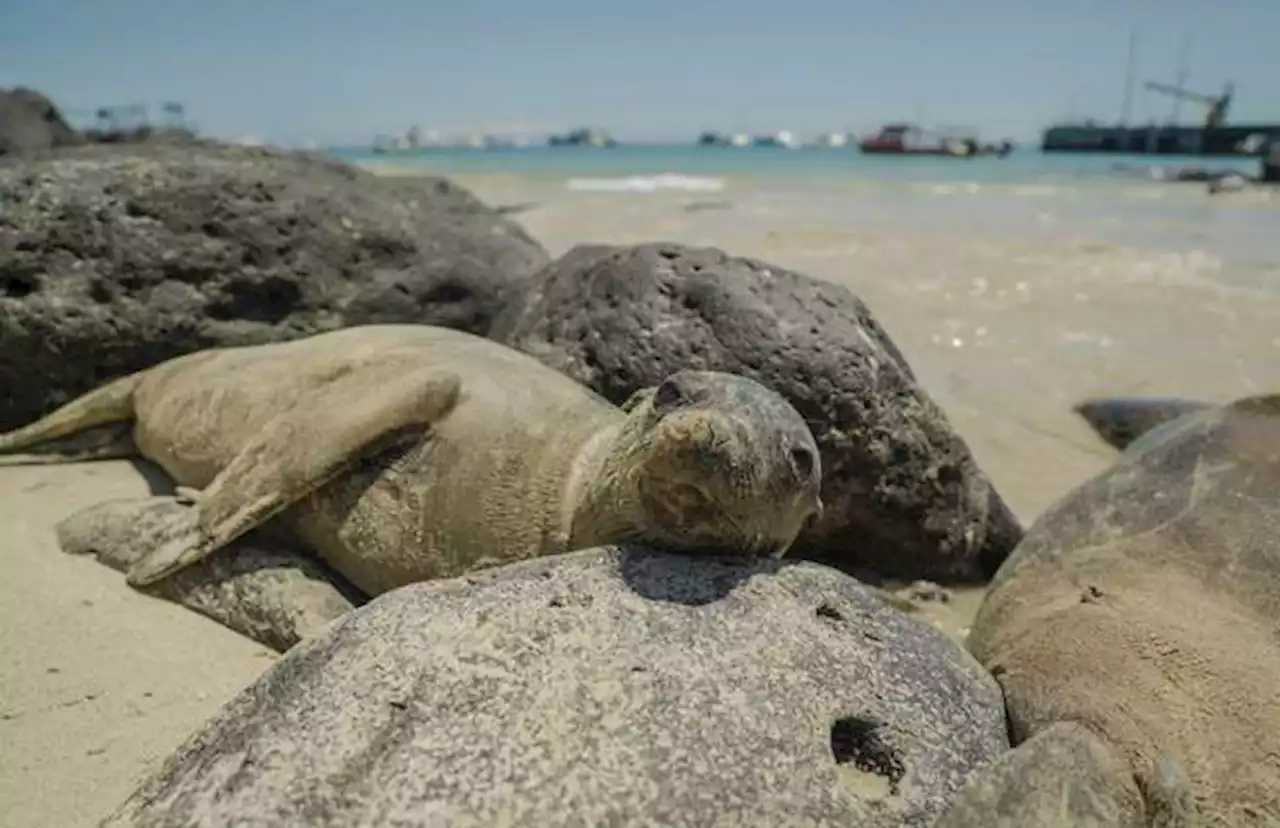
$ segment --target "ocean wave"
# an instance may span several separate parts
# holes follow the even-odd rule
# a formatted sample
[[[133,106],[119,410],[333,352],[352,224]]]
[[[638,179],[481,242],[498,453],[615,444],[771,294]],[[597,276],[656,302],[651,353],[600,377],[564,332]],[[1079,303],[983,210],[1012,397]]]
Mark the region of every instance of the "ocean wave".
[[[912,189],[926,192],[935,195],[946,195],[969,194],[977,193],[983,189],[983,183],[976,181],[961,181],[957,182],[915,182],[911,184]]]
[[[671,190],[695,192],[718,192],[724,189],[725,183],[721,178],[690,176],[672,173],[666,173],[650,176],[630,176],[624,177],[572,178],[567,181],[565,187],[570,190],[616,192],[655,192],[661,190]]]
[[[915,182],[911,185],[913,189],[933,195],[942,195],[947,196],[977,194],[1011,195],[1021,197],[1057,197],[1074,193],[1072,188],[1051,183],[1030,183],[984,182],[971,180],[951,182]]]

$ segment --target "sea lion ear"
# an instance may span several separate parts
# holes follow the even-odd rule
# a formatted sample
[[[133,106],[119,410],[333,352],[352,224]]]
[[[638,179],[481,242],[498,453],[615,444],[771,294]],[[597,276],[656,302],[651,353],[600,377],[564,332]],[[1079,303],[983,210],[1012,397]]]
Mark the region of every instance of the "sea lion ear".
[[[651,397],[654,392],[654,388],[645,388],[634,392],[620,407],[624,413],[629,413],[641,405]]]

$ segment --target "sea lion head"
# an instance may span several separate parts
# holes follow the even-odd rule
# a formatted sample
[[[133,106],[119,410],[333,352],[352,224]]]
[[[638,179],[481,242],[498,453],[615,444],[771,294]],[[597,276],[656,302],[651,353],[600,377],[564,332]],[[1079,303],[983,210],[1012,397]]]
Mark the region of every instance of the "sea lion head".
[[[740,554],[780,555],[786,552],[808,519],[821,515],[821,463],[815,439],[800,414],[778,394],[751,379],[729,373],[687,370],[672,374],[655,387],[636,392],[623,406],[628,415],[613,449],[614,468],[625,468],[632,481],[639,514],[632,516],[644,538],[682,549]]]

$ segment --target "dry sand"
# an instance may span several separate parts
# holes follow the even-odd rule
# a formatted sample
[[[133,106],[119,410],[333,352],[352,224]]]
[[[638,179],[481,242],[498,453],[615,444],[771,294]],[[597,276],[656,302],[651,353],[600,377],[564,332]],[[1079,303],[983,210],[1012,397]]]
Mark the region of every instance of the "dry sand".
[[[1259,280],[1280,283],[1280,269],[1240,272],[1197,254],[1154,253],[1092,242],[1028,243],[955,234],[853,229],[840,217],[796,219],[784,209],[748,216],[738,208],[686,211],[690,196],[576,196],[547,199],[548,191],[503,177],[462,181],[492,203],[544,203],[516,217],[556,255],[577,241],[627,242],[665,240],[713,244],[850,286],[870,304],[1018,515],[1028,523],[1056,498],[1105,466],[1112,455],[1069,410],[1071,403],[1090,394],[1173,393],[1218,400],[1280,385],[1280,293],[1258,288]],[[70,466],[0,467],[0,549],[5,567],[0,589],[0,824],[9,828],[93,825],[192,730],[272,662],[272,653],[187,610],[133,592],[116,571],[58,552],[54,524],[76,508],[110,497],[146,494],[144,479],[129,463],[109,462]],[[924,612],[954,633],[966,626],[980,596],[970,594]]]
[[[195,728],[270,664],[275,654],[186,609],[133,592],[119,574],[89,559],[61,554],[54,539],[54,525],[69,512],[104,499],[147,495],[145,478],[126,461],[0,468],[0,555],[5,569],[0,584],[0,824],[6,828],[73,828],[95,824],[126,797],[140,776],[153,768]]]

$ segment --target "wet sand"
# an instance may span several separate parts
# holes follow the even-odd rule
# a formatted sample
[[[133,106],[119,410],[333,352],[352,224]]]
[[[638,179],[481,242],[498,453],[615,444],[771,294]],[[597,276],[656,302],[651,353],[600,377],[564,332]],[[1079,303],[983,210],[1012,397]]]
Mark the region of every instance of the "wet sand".
[[[573,194],[506,175],[458,179],[492,204],[537,204],[514,217],[556,255],[580,241],[624,243],[663,240],[718,246],[851,287],[869,304],[1021,520],[1028,523],[1063,493],[1105,467],[1113,455],[1070,411],[1071,404],[1089,395],[1177,394],[1218,401],[1280,386],[1280,266],[1228,263],[1193,246],[1135,249],[1063,228],[1046,239],[1010,233],[980,233],[960,223],[921,230],[835,210],[803,209],[803,195],[756,196],[745,204],[739,194]],[[126,796],[135,783],[228,698],[273,662],[272,653],[193,613],[128,589],[119,573],[58,551],[53,526],[69,512],[100,499],[146,494],[143,478],[126,462],[0,468],[0,544],[6,567],[0,597],[0,824],[11,827],[93,825]],[[981,594],[969,592],[921,611],[957,637],[965,630]]]
[[[505,176],[459,177],[459,181],[493,204],[541,202],[517,219],[556,256],[580,241],[627,243],[659,240],[713,245],[849,287],[864,300],[907,357],[923,387],[940,404],[1018,516],[1027,523],[1063,493],[1104,468],[1114,455],[1070,409],[1075,402],[1093,396],[1168,393],[1219,402],[1280,387],[1280,237],[1269,263],[1231,263],[1189,241],[1178,249],[1178,227],[1171,230],[1158,251],[1099,241],[1084,230],[1063,226],[1056,234],[1065,240],[1027,240],[1021,231],[974,233],[959,205],[950,229],[941,221],[926,231],[881,220],[854,221],[846,211],[801,210],[805,194],[715,194],[714,201],[732,205],[689,211],[687,206],[709,201],[705,194],[566,194],[556,188],[531,186]],[[1280,219],[1274,206],[1266,215]]]

